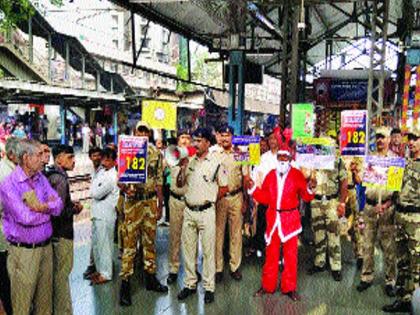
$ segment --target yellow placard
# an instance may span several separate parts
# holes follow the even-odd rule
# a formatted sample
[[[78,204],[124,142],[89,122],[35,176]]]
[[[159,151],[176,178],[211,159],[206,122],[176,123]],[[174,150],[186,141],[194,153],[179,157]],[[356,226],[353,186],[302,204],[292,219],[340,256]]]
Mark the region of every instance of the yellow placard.
[[[253,143],[249,144],[249,164],[252,165],[259,165],[260,163],[260,144],[258,143]]]
[[[329,146],[333,146],[334,144],[333,140],[332,140],[328,138],[298,138],[297,141],[299,143],[309,145],[320,145]]]
[[[157,129],[176,130],[176,126],[177,108],[176,103],[170,102],[150,100],[142,100],[142,120],[148,123],[152,129]]]
[[[401,191],[403,178],[404,169],[400,167],[392,166],[390,166],[388,170],[388,176],[387,185],[386,189],[389,191]]]

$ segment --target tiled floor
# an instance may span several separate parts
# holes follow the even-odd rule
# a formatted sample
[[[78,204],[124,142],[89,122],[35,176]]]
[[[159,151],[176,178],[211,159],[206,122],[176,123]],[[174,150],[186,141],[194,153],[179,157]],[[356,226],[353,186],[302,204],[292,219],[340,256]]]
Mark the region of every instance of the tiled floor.
[[[226,271],[223,283],[216,285],[215,303],[208,305],[204,305],[202,288],[200,284],[198,294],[181,303],[175,298],[182,285],[183,269],[178,280],[178,284],[170,286],[168,294],[159,294],[146,291],[142,283],[140,266],[137,267],[136,276],[132,279],[133,303],[131,307],[119,307],[118,302],[119,280],[116,272],[112,283],[101,286],[91,287],[88,281],[83,280],[82,274],[88,263],[90,243],[90,223],[87,219],[76,223],[75,265],[71,278],[74,314],[78,315],[103,314],[163,314],[167,315],[178,314],[231,314],[235,315],[262,314],[266,315],[279,314],[343,315],[358,314],[383,314],[380,310],[383,305],[393,301],[383,293],[383,280],[381,258],[377,256],[377,269],[379,270],[375,285],[362,294],[358,293],[355,288],[359,280],[359,272],[356,270],[349,243],[344,240],[343,269],[343,281],[338,283],[333,280],[330,274],[326,272],[312,276],[308,276],[305,271],[309,265],[311,250],[306,247],[300,247],[299,276],[298,282],[299,292],[303,298],[302,302],[295,303],[278,293],[260,298],[253,297],[253,293],[258,289],[260,284],[261,267],[255,258],[243,260],[242,268],[244,279],[240,282],[232,281]],[[167,265],[168,227],[159,227],[157,242],[158,264],[158,278],[165,283],[168,272]],[[117,257],[115,260],[116,270],[120,269]]]

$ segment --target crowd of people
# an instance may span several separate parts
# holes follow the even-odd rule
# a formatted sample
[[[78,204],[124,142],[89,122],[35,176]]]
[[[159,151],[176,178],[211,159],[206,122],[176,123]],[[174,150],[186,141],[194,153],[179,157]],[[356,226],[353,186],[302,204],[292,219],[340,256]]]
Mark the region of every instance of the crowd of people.
[[[279,261],[282,265],[280,292],[295,301],[302,299],[297,290],[298,242],[302,230],[301,213],[309,213],[315,251],[312,266],[308,271],[310,275],[330,269],[333,280],[342,281],[341,218],[347,218],[345,231],[353,241],[356,266],[361,270],[357,291],[363,292],[374,284],[374,244],[379,240],[383,253],[385,278],[384,294],[397,298],[394,303],[383,307],[384,312],[410,312],[412,295],[420,280],[420,238],[418,233],[420,221],[420,135],[415,131],[408,134],[408,144],[403,143],[400,129],[376,129],[376,151],[370,154],[385,157],[406,157],[406,163],[401,192],[390,192],[363,186],[360,161],[356,158],[347,165],[338,154],[332,170],[306,170],[295,167],[296,147],[289,130],[274,129],[260,139],[261,163],[253,167],[236,162],[232,143],[233,129],[223,125],[215,133],[204,127],[194,131],[180,130],[171,150],[165,150],[165,141],[158,139],[147,146],[147,178],[144,184],[125,184],[118,182],[116,167],[117,152],[114,144],[104,145],[100,138],[83,145],[83,152],[87,151],[94,168],[91,185],[92,242],[89,265],[83,276],[94,285],[100,285],[113,280],[114,234],[116,229],[121,257],[119,302],[123,307],[132,305],[131,279],[135,271],[135,256],[142,256],[145,290],[168,293],[168,286],[177,283],[182,253],[185,273],[182,288],[177,297],[181,302],[197,292],[197,282],[203,282],[205,304],[214,302],[217,284],[225,280],[225,264],[233,281],[240,281],[243,276],[241,270],[243,256],[257,255],[264,258],[261,286],[255,293],[255,297],[273,293],[278,289]],[[0,297],[6,314],[72,314],[69,280],[73,262],[73,217],[83,211],[83,205],[71,199],[68,172],[76,166],[73,146],[57,145],[52,148],[35,140],[8,137],[5,147],[6,156],[0,163],[0,195],[4,238],[0,242]],[[168,263],[169,274],[165,285],[156,278],[156,230],[164,209],[169,219]],[[135,136],[152,138],[152,130],[146,122],[140,121],[133,132]],[[250,247],[243,253],[243,233],[251,238]],[[202,253],[202,272],[197,271],[199,247]],[[225,263],[224,246],[228,248],[229,261]],[[337,140],[338,136],[331,132],[324,136]],[[52,152],[53,163],[48,165]],[[91,131],[85,131],[91,140]]]

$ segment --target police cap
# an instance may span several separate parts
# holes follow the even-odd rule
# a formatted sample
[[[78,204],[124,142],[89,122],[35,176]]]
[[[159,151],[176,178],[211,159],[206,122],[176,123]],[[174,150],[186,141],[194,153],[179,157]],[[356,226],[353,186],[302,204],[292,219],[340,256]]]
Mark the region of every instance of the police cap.
[[[213,136],[211,130],[207,128],[199,128],[194,132],[193,137],[198,138],[204,138],[211,142],[213,141]]]

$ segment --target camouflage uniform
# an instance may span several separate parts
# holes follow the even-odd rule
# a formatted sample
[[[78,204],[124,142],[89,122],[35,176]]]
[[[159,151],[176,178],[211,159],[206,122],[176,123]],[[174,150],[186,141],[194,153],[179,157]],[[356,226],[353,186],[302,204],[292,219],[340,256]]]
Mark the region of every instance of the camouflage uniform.
[[[352,173],[348,170],[348,197],[346,205],[346,211],[349,215],[350,229],[349,233],[353,244],[354,252],[356,259],[362,258],[363,254],[363,231],[359,227],[359,223],[358,225],[359,220],[362,216],[360,212],[359,213],[359,208],[357,200],[357,195],[355,186],[356,184],[353,177]]]
[[[124,216],[124,220],[120,230],[123,234],[122,240],[123,246],[122,264],[120,275],[123,280],[128,280],[130,276],[134,274],[134,260],[136,253],[137,243],[138,237],[141,237],[141,242],[143,250],[144,271],[149,274],[156,274],[156,258],[155,243],[157,223],[157,209],[156,186],[163,186],[163,175],[162,158],[160,153],[153,145],[149,144],[147,154],[147,160],[146,164],[147,170],[147,179],[145,184],[129,184],[130,188],[135,189],[135,196],[132,198],[125,197],[123,210]]]
[[[316,178],[318,184],[315,193],[315,199],[311,202],[312,228],[314,233],[315,253],[315,259],[314,263],[315,267],[321,268],[325,267],[327,254],[328,251],[330,267],[332,271],[341,271],[341,245],[340,238],[339,219],[337,213],[340,182],[348,178],[344,163],[340,157],[335,162],[334,170],[321,170],[317,171]]]
[[[363,255],[363,264],[361,276],[361,282],[372,283],[374,276],[374,252],[376,240],[378,239],[383,253],[385,271],[385,285],[394,285],[396,274],[396,264],[395,229],[395,224],[394,220],[395,214],[395,210],[394,203],[380,215],[376,212],[375,207],[378,203],[379,199],[379,188],[366,187],[366,204],[363,213],[363,218],[365,223]],[[382,190],[382,204],[393,199],[394,192]],[[395,156],[391,153],[387,153],[388,157]]]
[[[403,181],[403,186],[397,200],[396,216],[397,234],[396,240],[397,244],[398,275],[396,283],[398,298],[404,302],[409,302],[416,287],[419,287],[420,279],[420,160],[418,159],[409,162],[405,170]]]

